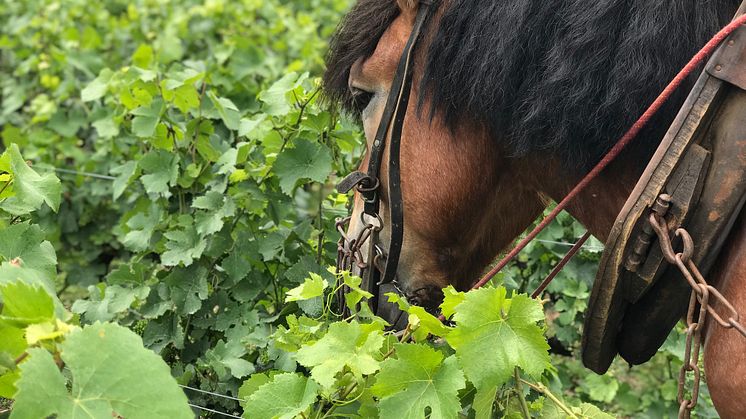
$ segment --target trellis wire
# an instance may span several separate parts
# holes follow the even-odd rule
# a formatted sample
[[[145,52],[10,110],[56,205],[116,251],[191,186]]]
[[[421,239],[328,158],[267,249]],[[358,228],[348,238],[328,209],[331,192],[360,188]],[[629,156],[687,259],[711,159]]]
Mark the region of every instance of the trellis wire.
[[[238,398],[230,396],[212,392],[205,390],[200,389],[179,384],[179,387],[202,393],[207,394],[214,396],[241,402],[242,400]]]
[[[208,408],[188,403],[189,406],[196,409],[213,413],[227,417],[239,419],[244,419],[240,416],[237,416],[229,413],[223,412]]]
[[[541,242],[542,243],[560,245],[570,247],[574,247],[575,243],[555,241],[549,240],[540,239],[536,239],[537,242]],[[603,251],[604,249],[603,247],[588,245],[584,245],[583,248],[590,251]]]

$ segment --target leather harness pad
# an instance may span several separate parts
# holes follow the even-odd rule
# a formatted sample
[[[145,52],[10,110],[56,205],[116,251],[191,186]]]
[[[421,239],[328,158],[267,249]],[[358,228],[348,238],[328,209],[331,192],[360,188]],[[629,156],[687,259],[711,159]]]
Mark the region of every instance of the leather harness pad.
[[[666,219],[669,227],[683,226],[692,234],[695,244],[693,259],[705,276],[712,266],[733,223],[740,212],[746,196],[746,77],[746,27],[741,27],[726,40],[709,62],[619,215],[609,235],[586,313],[582,345],[584,365],[598,373],[605,373],[618,352],[630,364],[642,364],[655,354],[679,319],[685,314],[691,289],[677,269],[668,269],[655,238],[646,227],[648,217],[657,197],[665,192],[673,198]]]

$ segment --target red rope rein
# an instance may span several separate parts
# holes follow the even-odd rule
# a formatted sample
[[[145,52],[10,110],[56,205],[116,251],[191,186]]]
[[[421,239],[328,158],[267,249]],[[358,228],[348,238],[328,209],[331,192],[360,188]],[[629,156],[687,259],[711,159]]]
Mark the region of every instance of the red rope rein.
[[[636,137],[687,78],[712,54],[727,37],[742,25],[746,23],[746,14],[736,18],[719,32],[702,48],[676,76],[642,115],[603,158],[533,230],[522,240],[498,263],[475,284],[472,289],[480,288],[490,281],[497,274],[514,258],[567,207],[569,203],[581,193],[625,148]],[[545,288],[583,244],[579,244],[557,266],[551,275],[541,284]]]

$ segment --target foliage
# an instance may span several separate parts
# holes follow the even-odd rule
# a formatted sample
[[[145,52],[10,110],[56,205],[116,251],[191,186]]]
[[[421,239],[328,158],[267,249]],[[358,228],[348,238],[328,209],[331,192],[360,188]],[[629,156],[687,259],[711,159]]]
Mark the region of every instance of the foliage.
[[[676,394],[667,374],[682,362],[675,336],[642,374],[629,373],[619,364],[604,378],[590,377],[575,358],[548,353],[577,354],[581,323],[599,252],[583,251],[550,288],[543,306],[525,296],[567,249],[560,245],[537,241],[488,289],[464,295],[449,288],[442,310],[454,322],[447,327],[423,309],[397,300],[410,313],[408,334],[397,338],[369,313],[355,311],[370,296],[359,288],[359,278],[327,271],[336,251],[335,218],[347,215],[348,197],[333,191],[338,176],[352,170],[364,150],[360,128],[320,101],[318,83],[326,42],[350,0],[245,0],[28,1],[7,3],[0,11],[0,71],[13,76],[0,79],[0,288],[4,303],[0,321],[0,397],[15,398],[15,417],[76,416],[79,408],[137,418],[141,411],[124,406],[141,406],[150,416],[183,416],[186,400],[154,353],[161,355],[192,404],[240,416],[242,408],[236,400],[195,391],[208,391],[242,400],[246,417],[291,417],[312,411],[333,416],[461,416],[520,415],[523,399],[531,415],[554,417],[569,415],[603,417],[589,402],[621,416],[669,415]],[[566,242],[579,236],[580,226],[566,216],[541,236],[550,242]],[[357,313],[351,322],[340,322],[330,298],[341,281],[353,290],[342,303]],[[108,389],[98,399],[76,405],[95,389]]]
[[[537,394],[532,394],[531,413],[539,415],[549,408],[572,412],[578,417],[607,417],[599,411],[585,414],[580,402],[576,407],[553,394],[542,384],[525,381],[522,373],[539,381],[550,368],[548,349],[540,325],[544,319],[541,303],[524,295],[509,296],[504,287],[482,289],[465,294],[450,288],[444,305],[453,307],[450,326],[444,326],[433,315],[405,303],[399,304],[410,313],[409,324],[400,338],[383,329],[385,322],[369,313],[363,304],[358,312],[352,304],[353,316],[342,320],[327,306],[319,318],[311,318],[305,314],[288,321],[288,327],[281,326],[270,339],[282,343],[281,349],[310,372],[310,377],[277,373],[272,378],[265,373],[257,373],[247,380],[239,393],[245,401],[244,417],[293,417],[300,414],[305,417],[358,417],[447,418],[469,415],[480,417],[502,416],[519,412],[509,402],[510,398],[525,399],[526,395],[515,387],[523,382],[531,384],[553,401]],[[325,290],[332,296],[345,284],[353,286],[360,281],[344,272],[337,275],[336,288]],[[418,330],[439,323],[437,328],[427,330],[437,333],[436,340],[412,341]],[[318,282],[318,278],[312,276],[287,295],[298,296]],[[483,345],[490,345],[499,350],[485,350]],[[310,293],[306,299],[318,298],[318,294]],[[278,400],[281,394],[288,395],[286,399]],[[494,345],[501,338],[507,342]],[[391,300],[398,300],[398,296],[390,295]],[[493,313],[486,317],[477,313]]]
[[[0,265],[0,295],[2,303],[0,314],[0,330],[3,338],[0,343],[0,396],[15,398],[15,403],[11,418],[39,418],[53,415],[60,418],[123,416],[130,417],[175,418],[191,416],[186,398],[171,375],[168,367],[159,356],[143,347],[142,339],[127,328],[111,323],[95,323],[81,328],[76,317],[65,310],[55,294],[51,292],[56,256],[48,241],[42,241],[38,225],[30,223],[30,214],[46,204],[56,211],[60,201],[60,181],[52,174],[40,175],[27,165],[20,155],[17,145],[13,144],[0,156],[5,179],[1,185],[4,196],[0,201],[0,222],[6,227],[1,231],[6,237]],[[66,376],[73,385],[68,389]],[[52,269],[46,269],[45,262],[49,262]],[[18,233],[25,234],[24,241]]]

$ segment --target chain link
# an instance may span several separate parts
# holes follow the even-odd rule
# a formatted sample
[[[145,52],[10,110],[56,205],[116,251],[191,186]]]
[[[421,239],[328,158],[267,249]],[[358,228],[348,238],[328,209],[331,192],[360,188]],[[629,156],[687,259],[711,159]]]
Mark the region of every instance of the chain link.
[[[338,271],[348,271],[353,272],[360,277],[364,277],[365,271],[371,267],[378,268],[383,256],[383,251],[370,239],[373,235],[381,231],[383,223],[379,216],[372,217],[373,222],[367,220],[365,214],[361,212],[361,220],[363,227],[354,238],[350,238],[347,233],[347,228],[351,221],[351,216],[336,220],[336,228],[340,235],[338,243],[338,250],[336,267]],[[362,250],[365,243],[370,240],[374,250],[374,256],[372,261],[367,262]],[[349,291],[345,285],[339,288],[338,297],[340,301],[344,301],[344,295]],[[342,316],[346,317],[351,314],[349,310],[346,306],[342,305]]]
[[[679,418],[688,419],[698,400],[701,378],[701,371],[698,364],[702,340],[702,332],[708,316],[723,328],[736,330],[746,338],[746,329],[740,322],[739,314],[734,307],[723,295],[707,282],[691,258],[694,252],[694,242],[688,231],[682,228],[676,228],[674,235],[682,240],[683,250],[678,253],[674,251],[671,241],[671,230],[662,216],[654,212],[649,216],[649,223],[657,235],[659,244],[665,259],[678,268],[692,289],[686,320],[686,342],[684,358],[684,364],[680,371],[678,383]],[[693,382],[690,398],[686,396],[686,381],[690,374]],[[727,321],[713,307],[713,301],[719,307],[723,307],[727,312]]]

